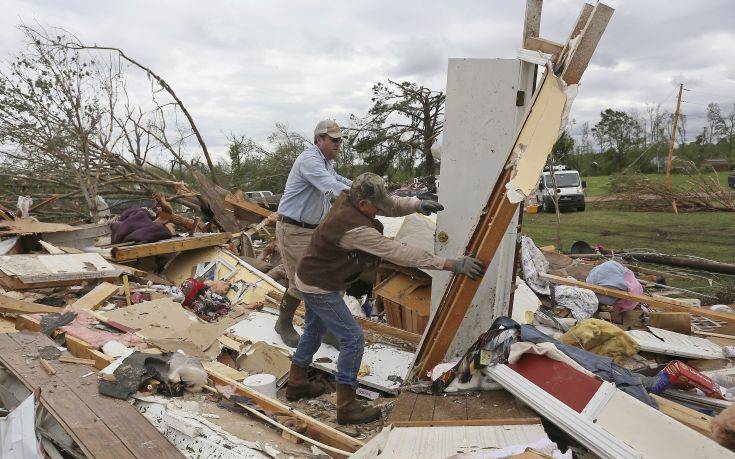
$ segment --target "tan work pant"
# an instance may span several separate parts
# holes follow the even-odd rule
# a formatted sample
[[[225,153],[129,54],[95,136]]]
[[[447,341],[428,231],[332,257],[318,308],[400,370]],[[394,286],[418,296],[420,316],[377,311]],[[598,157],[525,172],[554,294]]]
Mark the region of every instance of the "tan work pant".
[[[276,237],[279,250],[289,283],[288,294],[296,298],[301,298],[300,294],[295,287],[294,281],[296,269],[299,261],[306,251],[310,243],[314,230],[278,221],[276,222]]]

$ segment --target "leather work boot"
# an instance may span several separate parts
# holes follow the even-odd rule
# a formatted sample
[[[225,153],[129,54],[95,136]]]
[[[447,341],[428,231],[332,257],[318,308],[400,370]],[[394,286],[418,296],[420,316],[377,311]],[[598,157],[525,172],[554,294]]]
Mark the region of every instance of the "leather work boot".
[[[325,389],[320,383],[314,382],[310,382],[308,379],[308,368],[303,368],[298,366],[292,362],[289,375],[287,388],[286,389],[286,398],[290,401],[294,401],[303,398],[314,398],[324,393]]]
[[[380,418],[382,413],[379,408],[368,405],[364,406],[356,399],[356,389],[349,385],[337,384],[337,423],[341,425],[350,424],[365,424],[376,420]]]
[[[300,337],[293,327],[293,320],[295,312],[301,300],[292,296],[287,293],[284,296],[279,308],[279,316],[274,328],[286,345],[293,348],[297,348]]]

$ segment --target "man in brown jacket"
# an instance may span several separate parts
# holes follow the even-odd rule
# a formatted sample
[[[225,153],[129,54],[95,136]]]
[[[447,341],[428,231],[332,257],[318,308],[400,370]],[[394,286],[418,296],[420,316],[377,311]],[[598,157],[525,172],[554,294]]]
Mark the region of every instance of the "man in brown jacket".
[[[379,418],[381,413],[378,408],[362,405],[356,399],[357,375],[362,359],[364,344],[362,329],[355,321],[342,298],[344,290],[365,270],[374,269],[382,258],[399,265],[438,270],[449,270],[475,279],[483,273],[484,267],[480,261],[470,257],[450,260],[382,236],[383,225],[374,218],[377,214],[389,216],[402,216],[417,212],[428,213],[444,210],[440,203],[411,197],[406,198],[392,197],[387,194],[383,180],[375,174],[365,173],[356,178],[349,191],[341,194],[324,220],[314,232],[310,244],[296,270],[295,283],[306,305],[305,328],[293,358],[286,395],[289,400],[318,396],[325,391],[320,384],[307,381],[307,369],[321,344],[324,333],[329,330],[339,339],[340,347],[336,376],[337,388],[337,423],[342,424],[358,424],[371,422]]]

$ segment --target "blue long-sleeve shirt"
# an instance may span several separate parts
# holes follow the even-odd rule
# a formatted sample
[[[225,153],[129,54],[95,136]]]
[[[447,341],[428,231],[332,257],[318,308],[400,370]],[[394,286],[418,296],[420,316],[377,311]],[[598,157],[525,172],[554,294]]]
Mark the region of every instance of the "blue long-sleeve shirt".
[[[332,160],[327,160],[316,146],[310,144],[297,158],[290,171],[278,209],[278,214],[308,224],[319,224],[325,217],[331,207],[331,201],[338,196],[341,192],[350,188],[352,181],[335,173]]]

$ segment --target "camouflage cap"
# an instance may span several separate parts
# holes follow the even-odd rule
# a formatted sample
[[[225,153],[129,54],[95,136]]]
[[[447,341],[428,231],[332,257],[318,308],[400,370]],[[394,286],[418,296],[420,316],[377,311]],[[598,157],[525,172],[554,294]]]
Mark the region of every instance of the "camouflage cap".
[[[379,176],[373,173],[366,172],[358,176],[352,183],[350,194],[353,200],[357,202],[364,199],[369,201],[380,209],[384,209],[390,206],[391,200],[386,189],[384,180]]]

